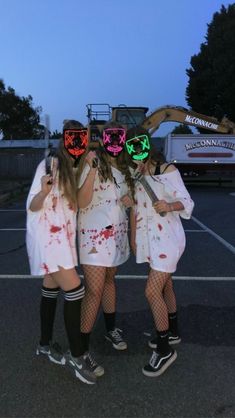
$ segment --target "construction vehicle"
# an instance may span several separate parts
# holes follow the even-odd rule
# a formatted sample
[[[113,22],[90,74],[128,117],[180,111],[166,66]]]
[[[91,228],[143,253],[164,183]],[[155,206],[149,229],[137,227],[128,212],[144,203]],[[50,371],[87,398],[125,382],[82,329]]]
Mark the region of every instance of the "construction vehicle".
[[[201,172],[205,173],[208,170],[213,170],[224,169],[235,170],[235,123],[225,117],[220,121],[213,117],[203,115],[179,106],[169,105],[160,107],[148,115],[148,107],[133,107],[122,105],[112,107],[108,104],[87,104],[88,127],[91,141],[96,141],[100,136],[105,123],[108,121],[116,121],[128,129],[135,126],[140,126],[148,130],[151,137],[156,132],[162,122],[175,122],[212,131],[217,135],[168,135],[164,140],[163,145],[161,150],[164,154],[167,161],[173,161],[182,172]]]

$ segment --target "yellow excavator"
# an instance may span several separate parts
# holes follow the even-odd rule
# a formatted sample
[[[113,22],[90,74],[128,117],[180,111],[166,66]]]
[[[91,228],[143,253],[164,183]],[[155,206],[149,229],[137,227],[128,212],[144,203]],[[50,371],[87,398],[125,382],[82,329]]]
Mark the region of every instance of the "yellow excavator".
[[[112,107],[108,104],[105,103],[101,104],[87,104],[87,110],[88,124],[91,134],[91,140],[95,135],[99,136],[104,124],[109,120],[115,121],[126,127],[127,129],[134,126],[141,126],[148,130],[151,136],[159,127],[163,122],[176,122],[213,131],[216,133],[227,134],[235,134],[235,123],[225,117],[220,121],[213,117],[197,113],[180,106],[168,105],[157,108],[149,114],[146,113],[150,110],[146,107],[133,107],[122,105]]]
[[[204,174],[209,171],[235,170],[235,123],[225,117],[220,121],[214,117],[203,115],[180,106],[168,105],[160,107],[148,114],[148,107],[132,107],[123,105],[112,107],[105,103],[103,104],[87,104],[88,127],[90,134],[91,145],[95,148],[98,144],[96,140],[100,137],[104,124],[109,120],[115,121],[119,123],[127,129],[136,126],[140,126],[148,130],[151,136],[156,132],[160,125],[165,122],[175,122],[208,130],[213,131],[215,135],[174,135],[170,134],[163,140],[159,140],[158,149],[162,151],[167,161],[173,161],[177,166],[181,172],[187,174],[193,172]]]

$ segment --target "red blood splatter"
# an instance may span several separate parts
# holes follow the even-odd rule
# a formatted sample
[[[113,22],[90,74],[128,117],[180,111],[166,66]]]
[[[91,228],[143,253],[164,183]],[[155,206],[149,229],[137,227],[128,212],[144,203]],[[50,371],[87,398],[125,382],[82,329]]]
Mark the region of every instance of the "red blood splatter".
[[[114,228],[112,227],[113,228],[102,230],[100,233],[101,238],[102,236],[106,239],[108,239],[114,235]]]
[[[59,232],[62,228],[54,225],[51,225],[50,232],[53,233]]]
[[[167,255],[165,254],[161,254],[160,253],[159,258],[163,259],[167,258]]]
[[[158,228],[160,232],[162,229],[163,228],[161,224],[158,224]]]
[[[44,269],[46,274],[49,274],[49,269],[47,264],[45,263],[43,263],[43,269]]]

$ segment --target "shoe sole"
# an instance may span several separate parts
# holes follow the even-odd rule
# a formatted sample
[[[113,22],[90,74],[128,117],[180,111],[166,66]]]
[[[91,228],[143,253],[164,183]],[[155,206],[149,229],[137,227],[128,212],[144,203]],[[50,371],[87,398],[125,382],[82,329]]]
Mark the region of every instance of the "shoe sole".
[[[148,371],[144,370],[144,367],[142,370],[143,374],[148,377],[157,377],[163,374],[172,363],[176,360],[177,356],[177,352],[175,350],[173,356],[169,359],[161,369],[155,372]]]
[[[74,367],[68,363],[66,363],[67,366],[69,371],[77,378],[82,382],[90,385],[96,384],[96,381],[92,381],[85,378],[85,377],[81,375],[77,369],[74,369]]]
[[[180,343],[181,342],[181,338],[180,338],[176,340],[173,340],[169,341],[169,345],[176,345]],[[157,344],[152,344],[151,341],[148,341],[148,346],[153,349],[156,349],[157,348]]]
[[[65,357],[62,357],[61,361],[58,361],[56,360],[51,356],[46,353],[43,353],[38,350],[37,349],[36,354],[37,356],[41,355],[42,356],[47,357],[51,362],[55,364],[62,365],[64,366],[66,364],[66,360]]]
[[[113,348],[115,348],[117,350],[122,351],[127,349],[127,343],[126,345],[121,347],[113,343],[111,339],[109,337],[105,336],[106,340],[107,340],[112,343]]]
[[[97,370],[94,370],[93,374],[94,373],[96,377],[100,377],[104,375],[104,371],[103,367],[101,371],[101,369]]]

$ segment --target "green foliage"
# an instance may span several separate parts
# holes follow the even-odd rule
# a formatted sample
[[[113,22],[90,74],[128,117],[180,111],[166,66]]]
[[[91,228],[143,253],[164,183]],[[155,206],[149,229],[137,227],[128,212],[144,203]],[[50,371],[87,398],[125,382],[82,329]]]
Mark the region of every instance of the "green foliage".
[[[171,133],[174,134],[193,134],[192,130],[187,125],[183,124],[180,124],[174,128]]]
[[[226,8],[222,5],[220,12],[215,13],[211,22],[208,26],[205,42],[201,44],[200,51],[197,55],[192,56],[190,61],[191,67],[186,70],[189,80],[186,92],[186,99],[189,106],[195,111],[210,116],[214,116],[220,120],[223,116],[227,116],[230,120],[235,121],[235,2]]]
[[[39,124],[41,107],[33,108],[32,96],[25,97],[21,97],[16,94],[14,89],[10,87],[6,88],[3,80],[0,80],[0,133],[3,139],[29,139],[38,138]]]

